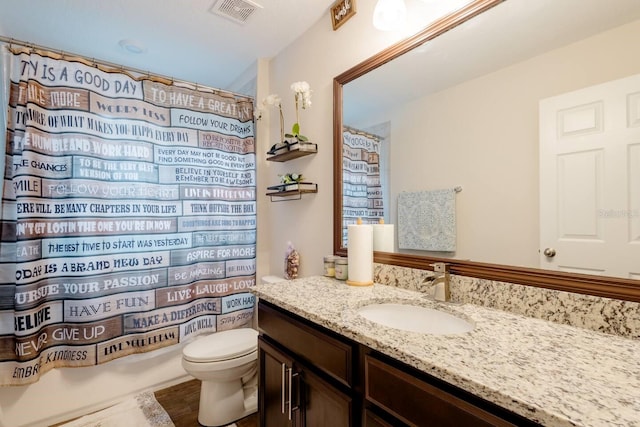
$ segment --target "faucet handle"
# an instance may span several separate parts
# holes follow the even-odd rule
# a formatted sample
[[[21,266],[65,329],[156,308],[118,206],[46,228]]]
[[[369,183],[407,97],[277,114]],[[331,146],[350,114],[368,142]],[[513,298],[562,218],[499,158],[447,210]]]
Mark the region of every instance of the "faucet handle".
[[[434,272],[441,273],[446,273],[449,265],[443,262],[439,262],[437,263],[430,264],[431,267],[433,267]]]

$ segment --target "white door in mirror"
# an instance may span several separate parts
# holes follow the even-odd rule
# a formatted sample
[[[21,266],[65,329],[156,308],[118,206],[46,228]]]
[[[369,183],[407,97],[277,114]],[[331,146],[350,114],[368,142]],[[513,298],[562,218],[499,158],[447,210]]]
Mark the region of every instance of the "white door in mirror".
[[[638,74],[546,99],[540,102],[540,267],[570,272],[640,279],[639,261],[640,257],[640,74]],[[554,248],[553,256],[543,248]]]

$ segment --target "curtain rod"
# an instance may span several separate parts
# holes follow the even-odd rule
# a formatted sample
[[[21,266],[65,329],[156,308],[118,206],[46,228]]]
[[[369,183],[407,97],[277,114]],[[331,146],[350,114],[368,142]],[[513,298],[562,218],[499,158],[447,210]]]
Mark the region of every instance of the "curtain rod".
[[[242,99],[249,101],[253,101],[253,97],[247,96],[208,86],[171,77],[153,73],[147,70],[143,70],[93,58],[88,58],[86,56],[64,51],[59,49],[54,49],[49,47],[0,35],[0,42],[4,42],[10,45],[16,45],[32,49],[43,50],[58,54],[63,57],[76,57],[81,58],[93,64],[109,67],[122,70],[126,70],[152,78],[156,78],[171,81],[172,83],[181,83],[187,85],[195,85],[196,90],[200,89],[208,89],[212,91],[216,94]]]
[[[377,135],[373,133],[358,129],[354,127],[346,125],[343,125],[343,129],[344,128],[348,130],[353,131],[353,133],[375,139],[378,139],[378,141],[381,141],[385,139],[383,136]]]

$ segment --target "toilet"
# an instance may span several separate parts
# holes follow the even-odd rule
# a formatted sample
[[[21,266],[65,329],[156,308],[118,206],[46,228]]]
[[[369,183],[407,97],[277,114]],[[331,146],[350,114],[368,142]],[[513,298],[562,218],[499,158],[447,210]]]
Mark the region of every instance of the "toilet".
[[[184,347],[183,351],[182,366],[191,375],[202,382],[200,396],[198,419],[199,423],[205,426],[224,426],[257,411],[257,340],[258,332],[250,328],[242,328],[218,332],[199,338]]]
[[[182,367],[191,375],[202,382],[200,396],[198,422],[205,426],[224,426],[244,417],[257,412],[258,385],[257,372],[257,331],[250,328],[240,328],[213,333],[209,335],[197,338],[183,348]],[[261,283],[275,283],[286,279],[275,276],[264,276]]]

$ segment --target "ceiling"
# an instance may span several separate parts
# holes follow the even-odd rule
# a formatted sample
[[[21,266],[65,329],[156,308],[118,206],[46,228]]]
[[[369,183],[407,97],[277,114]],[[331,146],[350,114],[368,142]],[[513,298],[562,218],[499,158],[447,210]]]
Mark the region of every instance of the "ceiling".
[[[210,12],[217,0],[0,0],[0,35],[66,52],[73,53],[181,80],[189,81],[222,89],[237,90],[236,86],[242,75],[252,71],[257,59],[273,57],[322,18],[330,29],[329,7],[336,0],[250,0],[264,7],[255,9],[242,24]],[[143,49],[142,53],[130,53],[120,45],[120,40],[132,40]],[[235,0],[246,5],[248,0]]]
[[[640,0],[509,0],[486,12],[354,81],[347,84],[344,89],[344,122],[353,126],[363,126],[372,118],[379,118],[380,114],[406,102],[453,86],[496,70],[640,18]]]

